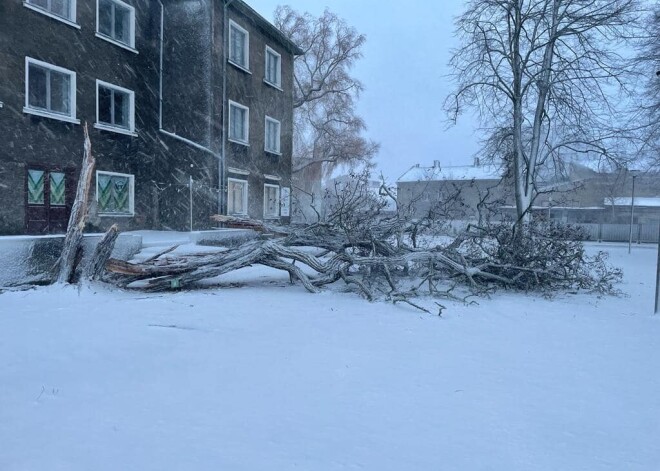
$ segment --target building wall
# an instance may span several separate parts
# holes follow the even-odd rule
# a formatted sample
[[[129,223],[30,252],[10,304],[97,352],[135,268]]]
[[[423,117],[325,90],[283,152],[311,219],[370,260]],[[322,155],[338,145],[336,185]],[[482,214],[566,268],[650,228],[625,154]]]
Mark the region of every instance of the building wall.
[[[293,55],[241,8],[229,7],[229,18],[249,32],[249,72],[230,63],[226,65],[227,81],[227,100],[231,100],[249,108],[249,146],[226,140],[226,162],[229,178],[248,179],[248,213],[250,217],[260,219],[264,216],[264,184],[271,184],[286,188],[291,188],[291,166],[293,134]],[[264,82],[265,74],[265,53],[267,45],[281,55],[281,90]],[[281,122],[280,156],[265,151],[265,119],[266,115]],[[243,173],[233,173],[231,169],[240,169]],[[216,102],[222,111],[221,103],[216,97]],[[228,108],[226,102],[224,110],[228,113]],[[287,216],[284,221],[291,220]],[[274,179],[268,177],[279,177]]]
[[[22,0],[0,0],[0,102],[4,103],[0,113],[0,235],[25,233],[26,187],[26,169],[38,165],[70,172],[69,190],[74,189],[82,159],[83,123],[88,122],[97,170],[129,174],[135,178],[135,214],[130,217],[99,216],[94,203],[90,209],[90,230],[103,230],[117,221],[123,229],[154,228],[188,229],[190,224],[191,194],[189,184],[192,177],[192,211],[195,230],[212,226],[209,216],[224,210],[219,205],[226,187],[220,180],[223,132],[222,95],[223,2],[208,0],[194,1],[164,0],[163,73],[162,123],[160,117],[160,79],[161,5],[155,0],[123,0],[136,8],[135,53],[96,36],[96,0],[77,0],[77,28],[25,7]],[[293,57],[243,9],[231,9],[233,17],[250,31],[250,53],[251,75],[227,66],[228,97],[250,107],[250,147],[226,144],[227,166],[249,170],[250,198],[250,217],[263,217],[263,186],[265,175],[278,176],[281,180],[268,182],[290,187],[292,127],[292,81]],[[25,113],[25,59],[26,55],[76,72],[76,115],[80,125]],[[135,136],[96,129],[96,79],[135,91]],[[264,84],[264,52],[266,43],[282,54],[282,92]],[[264,153],[264,119],[265,113],[281,121],[281,156]],[[161,131],[161,124],[163,130],[197,144],[186,143]],[[68,195],[67,204],[72,204],[73,195]]]
[[[482,200],[489,205],[501,205],[505,195],[505,188],[496,180],[452,181],[438,181],[397,182],[397,203],[400,210],[408,212],[414,217],[419,217],[427,215],[434,210],[440,217],[444,216],[454,219],[475,219],[479,217],[479,209],[482,204]]]

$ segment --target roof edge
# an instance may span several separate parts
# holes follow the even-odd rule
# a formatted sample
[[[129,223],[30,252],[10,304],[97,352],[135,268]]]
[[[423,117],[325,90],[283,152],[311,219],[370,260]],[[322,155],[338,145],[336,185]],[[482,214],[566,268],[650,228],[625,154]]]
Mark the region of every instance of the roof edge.
[[[304,51],[295,43],[290,39],[280,30],[268,20],[260,14],[244,1],[242,0],[230,0],[227,4],[228,7],[235,7],[240,11],[255,19],[258,24],[269,33],[278,39],[282,44],[286,46],[291,53],[298,56],[303,55]],[[227,2],[227,0],[222,1]]]

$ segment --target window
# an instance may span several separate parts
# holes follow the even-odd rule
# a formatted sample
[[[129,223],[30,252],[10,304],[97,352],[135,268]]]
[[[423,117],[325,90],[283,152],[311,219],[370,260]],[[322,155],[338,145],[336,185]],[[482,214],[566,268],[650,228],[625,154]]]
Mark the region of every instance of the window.
[[[280,187],[280,198],[281,212],[281,216],[286,217],[290,217],[290,188],[286,187]]]
[[[43,205],[45,201],[44,194],[45,196],[45,172],[41,170],[35,170],[29,169],[28,173],[27,192],[28,204],[33,205]]]
[[[99,80],[97,80],[97,111],[95,127],[125,133],[134,134],[134,92]]]
[[[266,49],[265,78],[265,82],[278,88],[282,87],[281,86],[281,55],[274,51],[274,50],[267,46]]]
[[[229,139],[238,143],[247,144],[249,137],[249,108],[232,101],[229,101]]]
[[[75,72],[40,61],[26,57],[26,100],[23,112],[78,123],[79,121],[75,119],[76,87],[76,76]]]
[[[228,181],[228,191],[227,214],[240,214],[244,215],[247,214],[248,185],[247,181],[229,178]]]
[[[27,201],[29,205],[45,205],[47,199],[50,206],[65,206],[66,184],[65,173],[61,172],[53,171],[48,172],[43,170],[28,169],[27,178]],[[45,187],[48,180],[48,188]]]
[[[267,116],[265,120],[265,151],[272,153],[279,154],[280,152],[280,122],[274,119]]]
[[[280,209],[279,186],[268,184],[264,184],[264,218],[279,218]]]
[[[24,5],[29,8],[44,14],[48,16],[62,21],[78,28],[80,27],[75,23],[76,19],[76,0],[24,0]]]
[[[134,179],[133,175],[121,174],[117,173],[97,171],[96,175],[97,185],[96,197],[99,214],[103,215],[124,216],[132,216],[134,211]]]
[[[249,69],[249,33],[237,24],[230,20],[229,33],[229,60],[234,64],[246,70]]]
[[[97,36],[110,41],[116,44],[133,50],[135,42],[135,8],[119,0],[97,0]]]

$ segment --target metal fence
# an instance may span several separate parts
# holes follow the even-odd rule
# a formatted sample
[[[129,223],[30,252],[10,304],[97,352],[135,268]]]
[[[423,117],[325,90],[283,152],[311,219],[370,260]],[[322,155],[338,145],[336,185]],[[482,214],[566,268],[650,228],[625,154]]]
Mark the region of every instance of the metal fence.
[[[628,224],[583,224],[572,224],[582,228],[588,233],[588,240],[598,241],[619,242],[628,242],[630,235],[630,230],[631,226]],[[644,224],[632,224],[632,241],[636,243],[657,243],[659,234],[659,223],[646,223]]]

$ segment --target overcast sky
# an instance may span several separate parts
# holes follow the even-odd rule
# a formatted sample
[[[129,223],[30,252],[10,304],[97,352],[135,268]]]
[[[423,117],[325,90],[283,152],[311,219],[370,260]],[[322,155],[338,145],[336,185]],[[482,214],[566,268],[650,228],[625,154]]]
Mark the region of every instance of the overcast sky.
[[[284,3],[299,11],[308,11],[318,17],[326,6],[368,37],[363,58],[354,70],[356,76],[364,83],[366,90],[361,98],[358,109],[368,125],[367,135],[382,145],[377,159],[378,169],[390,180],[394,180],[415,164],[431,165],[434,160],[440,160],[443,165],[471,164],[478,145],[475,122],[464,116],[455,127],[446,130],[446,117],[442,110],[442,102],[452,87],[446,76],[449,72],[447,65],[451,49],[455,47],[453,19],[460,13],[464,3],[460,0],[445,0],[438,2],[415,0],[385,2],[381,0],[246,0],[252,7],[271,22],[276,6]]]

